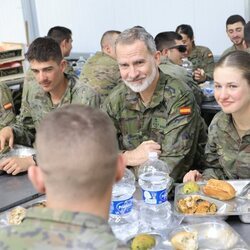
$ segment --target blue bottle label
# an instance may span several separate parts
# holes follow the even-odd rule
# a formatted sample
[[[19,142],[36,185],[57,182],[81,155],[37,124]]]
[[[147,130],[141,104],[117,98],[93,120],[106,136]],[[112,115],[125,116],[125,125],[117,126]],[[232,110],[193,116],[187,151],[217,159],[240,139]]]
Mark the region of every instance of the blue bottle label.
[[[130,198],[126,200],[114,201],[111,202],[110,211],[110,213],[116,215],[121,215],[126,214],[130,212],[131,212],[131,211],[133,207],[133,197]]]
[[[167,201],[167,190],[165,189],[159,191],[155,191],[143,190],[142,188],[142,193],[144,202],[148,204],[159,204],[163,203]]]

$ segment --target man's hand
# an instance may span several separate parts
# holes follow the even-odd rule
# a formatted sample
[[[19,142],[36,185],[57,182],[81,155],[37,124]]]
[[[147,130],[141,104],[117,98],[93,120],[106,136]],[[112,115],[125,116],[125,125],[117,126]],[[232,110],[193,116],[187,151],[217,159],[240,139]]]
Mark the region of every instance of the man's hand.
[[[160,154],[161,152],[161,146],[157,143],[152,140],[148,141],[146,141],[141,143],[136,149],[129,151],[125,151],[124,154],[126,162],[126,165],[131,166],[137,166],[143,163],[148,160],[148,156],[149,152],[157,152],[157,154]]]
[[[4,127],[0,132],[0,151],[1,151],[4,149],[6,142],[10,148],[13,148],[14,138],[13,129],[10,127]]]
[[[6,158],[0,161],[0,170],[4,170],[5,171],[9,174],[15,175],[21,172],[27,171],[28,169],[31,165],[35,165],[35,163],[33,160],[32,156],[27,156],[29,157],[14,157]]]
[[[197,68],[193,73],[193,77],[195,81],[199,82],[199,83],[207,81],[206,80],[206,75],[204,70],[199,68]]]
[[[183,181],[183,182],[194,181],[201,181],[202,179],[202,175],[196,170],[191,170],[184,176]]]

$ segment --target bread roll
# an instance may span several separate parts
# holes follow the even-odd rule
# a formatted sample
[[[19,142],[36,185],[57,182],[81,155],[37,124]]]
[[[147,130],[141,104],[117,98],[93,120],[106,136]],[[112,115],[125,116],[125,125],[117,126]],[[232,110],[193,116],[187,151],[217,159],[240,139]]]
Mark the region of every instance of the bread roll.
[[[210,179],[207,183],[203,188],[203,192],[208,196],[221,200],[229,200],[235,197],[236,192],[232,185],[225,181],[221,180],[214,179]]]
[[[174,249],[177,250],[197,250],[198,248],[198,241],[197,232],[190,232],[183,231],[176,233],[171,239],[171,243]]]

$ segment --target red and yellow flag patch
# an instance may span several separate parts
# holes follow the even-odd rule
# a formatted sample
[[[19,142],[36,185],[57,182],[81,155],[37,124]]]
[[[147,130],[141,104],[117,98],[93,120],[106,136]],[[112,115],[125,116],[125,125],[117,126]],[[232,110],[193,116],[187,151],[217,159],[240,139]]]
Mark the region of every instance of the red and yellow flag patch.
[[[179,110],[180,114],[182,115],[186,115],[191,114],[191,110],[192,112],[191,107],[181,107]]]
[[[3,109],[8,110],[12,108],[12,103],[7,103],[2,106],[5,108]]]

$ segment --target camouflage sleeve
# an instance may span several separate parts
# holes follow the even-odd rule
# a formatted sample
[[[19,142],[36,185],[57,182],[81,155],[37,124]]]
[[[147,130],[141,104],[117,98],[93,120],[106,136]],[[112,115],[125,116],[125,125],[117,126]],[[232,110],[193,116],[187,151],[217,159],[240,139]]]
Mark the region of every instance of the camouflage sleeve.
[[[3,83],[0,83],[0,129],[1,129],[6,126],[10,125],[15,122],[15,119],[14,106],[11,92],[7,85]]]
[[[204,65],[204,70],[206,74],[207,78],[206,80],[211,80],[213,79],[214,63],[214,58],[212,52],[208,48],[204,51],[203,55]]]
[[[201,119],[197,105],[191,92],[187,91],[178,97],[172,106],[166,127],[164,131],[164,138],[162,144],[162,152],[160,158],[166,162],[173,170],[171,176],[176,180],[181,180],[187,171],[188,172],[193,164],[193,160],[195,157],[197,146],[199,142],[200,134],[199,130]],[[188,111],[190,108],[190,112]]]
[[[226,177],[222,168],[219,162],[220,157],[218,153],[218,148],[217,144],[218,136],[217,132],[218,130],[216,125],[212,122],[209,128],[208,139],[205,150],[205,160],[203,168],[202,167],[203,172],[202,174],[204,179],[208,179],[212,178],[219,179],[226,179]]]
[[[22,144],[30,146],[32,146],[33,143],[35,139],[35,125],[33,119],[32,120],[31,110],[28,97],[30,93],[28,88],[27,87],[23,93],[20,113],[16,118],[16,123],[10,126],[13,128],[13,129],[15,137],[15,143]]]

